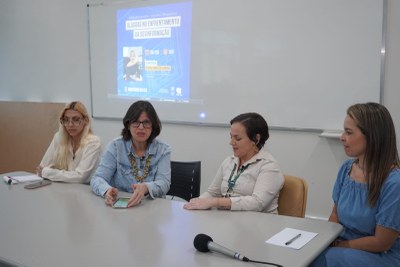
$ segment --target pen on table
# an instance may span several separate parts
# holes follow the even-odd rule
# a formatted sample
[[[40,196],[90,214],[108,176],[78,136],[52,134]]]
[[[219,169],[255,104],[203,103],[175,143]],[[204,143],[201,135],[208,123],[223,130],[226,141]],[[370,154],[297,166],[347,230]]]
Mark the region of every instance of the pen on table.
[[[9,184],[13,184],[12,183],[13,180],[18,183],[20,181],[10,176],[4,176],[8,178],[8,179],[7,183]]]
[[[301,233],[298,234],[294,237],[289,240],[290,241],[285,242],[285,245],[289,245],[297,239],[301,237]]]

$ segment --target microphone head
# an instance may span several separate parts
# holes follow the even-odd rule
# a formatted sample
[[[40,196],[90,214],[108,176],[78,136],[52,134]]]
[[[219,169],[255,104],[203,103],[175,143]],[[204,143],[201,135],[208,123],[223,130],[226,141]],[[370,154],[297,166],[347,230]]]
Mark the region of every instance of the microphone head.
[[[194,239],[194,247],[199,251],[203,252],[207,252],[209,251],[208,244],[211,240],[212,241],[214,240],[209,236],[205,234],[198,234]]]

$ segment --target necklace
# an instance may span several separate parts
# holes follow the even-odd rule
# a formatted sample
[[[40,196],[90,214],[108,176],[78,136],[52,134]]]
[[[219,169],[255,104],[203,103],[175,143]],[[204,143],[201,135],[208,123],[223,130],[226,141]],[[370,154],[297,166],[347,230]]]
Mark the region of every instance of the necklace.
[[[365,167],[360,166],[358,158],[356,161],[355,159],[355,165],[362,171],[366,170],[363,168]]]
[[[150,154],[146,159],[146,163],[144,169],[143,175],[141,176],[138,175],[138,171],[139,172],[137,167],[135,158],[133,154],[131,152],[129,155],[130,162],[133,170],[134,178],[140,183],[142,183],[149,173],[151,161],[152,156]]]

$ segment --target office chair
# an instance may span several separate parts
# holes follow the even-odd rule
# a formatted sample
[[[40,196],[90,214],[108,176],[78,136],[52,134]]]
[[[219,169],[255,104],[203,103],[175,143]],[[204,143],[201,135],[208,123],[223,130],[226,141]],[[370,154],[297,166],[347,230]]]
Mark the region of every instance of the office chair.
[[[308,184],[304,179],[297,177],[288,175],[284,175],[285,181],[284,185],[280,192],[278,200],[278,214],[281,215],[300,217],[304,218],[306,209],[307,199]]]
[[[167,194],[168,195],[172,196],[172,200],[175,196],[187,201],[200,195],[201,171],[201,162],[199,161],[187,162],[171,161],[171,182],[170,189]]]

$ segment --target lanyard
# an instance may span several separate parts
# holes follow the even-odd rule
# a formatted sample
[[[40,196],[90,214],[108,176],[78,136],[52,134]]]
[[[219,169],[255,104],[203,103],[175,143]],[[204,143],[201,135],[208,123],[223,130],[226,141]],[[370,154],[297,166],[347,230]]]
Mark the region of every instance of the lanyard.
[[[232,189],[235,185],[237,180],[242,173],[246,170],[251,163],[250,163],[246,165],[241,167],[237,174],[234,177],[234,173],[236,169],[237,165],[236,162],[228,180],[228,191],[232,190]]]
[[[235,169],[236,171],[237,164],[235,163],[230,175],[229,179],[228,180],[228,188],[227,192],[232,191],[232,189],[235,185],[237,180],[242,173],[251,165],[255,163],[256,163],[262,159],[256,159],[256,161],[249,163],[244,166],[243,165],[235,176],[234,175]]]

